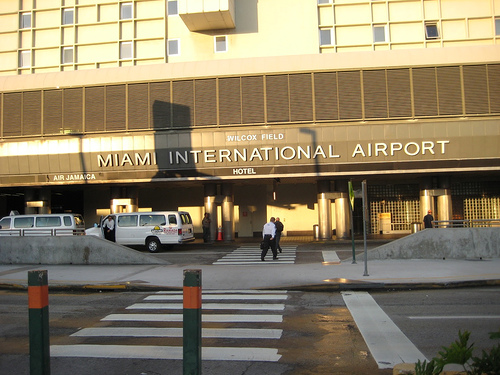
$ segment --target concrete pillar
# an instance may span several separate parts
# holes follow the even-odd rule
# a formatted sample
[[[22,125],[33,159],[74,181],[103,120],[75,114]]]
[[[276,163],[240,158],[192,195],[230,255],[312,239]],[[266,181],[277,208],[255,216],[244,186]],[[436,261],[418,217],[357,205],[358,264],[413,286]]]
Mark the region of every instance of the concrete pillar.
[[[450,186],[450,181],[449,177],[445,176],[439,177],[439,182],[440,194],[437,198],[437,216],[438,220],[444,221],[448,221],[453,220],[452,205],[451,193]]]
[[[349,234],[350,228],[350,218],[348,194],[346,193],[342,193],[342,198],[335,198],[335,204],[336,226],[336,239],[346,239],[350,238]]]
[[[235,229],[234,220],[234,205],[233,184],[221,184],[221,193],[223,196],[222,207],[222,224],[224,240],[225,242],[229,242],[234,240],[234,227]]]
[[[134,212],[138,211],[138,187],[111,187],[110,213]]]
[[[437,198],[437,220],[444,221],[449,221],[453,219],[452,212],[452,207],[451,194],[449,190],[450,189],[444,189],[445,193],[444,195],[439,195]],[[448,227],[449,225],[444,226]]]
[[[217,234],[217,206],[216,202],[217,188],[217,184],[204,184],[204,205],[205,213],[209,213],[211,221],[210,228],[210,241],[215,241]]]
[[[434,205],[434,200],[431,191],[426,189],[427,190],[421,190],[420,193],[420,221],[422,222],[425,215],[427,215],[428,210],[430,210],[433,212],[433,216],[435,216],[433,207]]]
[[[43,202],[38,212],[41,214],[50,214],[51,212],[51,189],[49,188],[42,188],[39,193],[39,198],[41,202]]]
[[[26,188],[25,191],[25,214],[51,214],[51,188],[46,188],[38,189]]]
[[[350,226],[350,213],[348,191],[348,180],[339,180],[335,182],[335,192],[340,195],[335,200],[336,233],[336,239],[345,239],[350,238],[349,234]]]
[[[428,213],[428,209],[432,211],[434,217],[434,200],[432,192],[433,184],[431,177],[424,177],[420,179],[420,220],[418,221],[422,222],[424,217]]]
[[[28,188],[26,188],[24,193],[25,205],[25,209],[24,214],[36,214],[37,212],[37,208],[35,207],[31,207],[28,202],[36,201],[35,200],[35,193],[34,189]]]
[[[330,181],[321,180],[317,182],[317,186],[318,192],[317,199],[318,203],[319,239],[332,239],[331,209],[331,200],[326,196],[330,191]]]

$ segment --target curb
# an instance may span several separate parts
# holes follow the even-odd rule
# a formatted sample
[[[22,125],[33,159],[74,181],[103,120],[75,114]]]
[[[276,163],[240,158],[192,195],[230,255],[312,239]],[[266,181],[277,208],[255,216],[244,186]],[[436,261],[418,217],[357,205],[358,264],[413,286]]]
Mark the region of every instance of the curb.
[[[386,291],[384,292],[412,290],[449,289],[494,286],[500,286],[500,279],[494,280],[476,280],[460,281],[440,283],[400,283],[396,284],[362,282],[321,284],[281,286],[256,288],[250,288],[257,290],[281,290],[311,292],[331,292],[352,290],[363,291]],[[49,284],[49,290],[54,291],[84,291],[89,292],[112,291],[152,292],[165,290],[180,291],[182,287],[137,284],[126,282],[124,283],[96,284]],[[29,285],[25,284],[16,284],[0,283],[0,290],[27,291]]]

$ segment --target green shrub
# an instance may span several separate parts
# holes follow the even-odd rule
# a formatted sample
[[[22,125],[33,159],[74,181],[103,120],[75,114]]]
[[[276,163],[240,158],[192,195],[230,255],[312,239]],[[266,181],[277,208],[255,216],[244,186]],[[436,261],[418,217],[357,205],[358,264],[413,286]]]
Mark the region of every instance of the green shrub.
[[[445,365],[450,363],[463,365],[468,375],[500,375],[500,344],[493,347],[490,352],[482,351],[481,357],[473,357],[472,354],[474,344],[467,344],[470,337],[470,332],[466,331],[463,333],[459,330],[459,338],[448,347],[442,347],[443,350],[438,352],[438,356],[433,358],[430,362],[419,360],[415,366],[415,375],[438,375],[442,372]],[[494,332],[490,333],[490,339],[496,339],[500,338],[500,329],[499,332]],[[468,369],[464,366],[469,362]]]

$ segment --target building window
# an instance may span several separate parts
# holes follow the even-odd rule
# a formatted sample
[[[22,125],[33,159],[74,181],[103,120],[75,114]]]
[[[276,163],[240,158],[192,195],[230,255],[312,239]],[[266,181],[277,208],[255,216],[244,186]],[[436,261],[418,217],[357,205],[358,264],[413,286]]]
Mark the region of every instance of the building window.
[[[425,25],[426,39],[436,39],[440,38],[437,23],[426,23]]]
[[[384,25],[376,25],[378,26],[373,26],[373,37],[374,43],[386,42],[387,41],[386,32],[386,26]]]
[[[331,28],[327,28],[325,29],[321,29],[319,30],[320,38],[320,45],[322,46],[326,46],[333,45],[333,40],[332,35],[333,29]]]
[[[332,0],[318,0],[318,4],[328,4],[332,3]]]
[[[496,18],[495,21],[495,35],[500,36],[500,18]]]
[[[25,28],[31,28],[31,13],[29,12],[27,13],[23,13],[21,14],[20,23],[20,28],[24,29]]]
[[[214,39],[214,45],[215,51],[216,53],[227,52],[227,37],[225,36],[215,36]]]
[[[167,41],[167,52],[168,56],[173,56],[180,55],[180,40],[178,39],[171,39]]]
[[[65,25],[70,25],[74,23],[74,9],[63,9],[62,24]]]
[[[73,63],[73,51],[74,51],[73,47],[63,47],[62,52],[62,64],[69,64]]]
[[[127,19],[132,19],[133,17],[133,12],[132,3],[123,3],[122,2],[121,7],[120,19],[124,20]]]
[[[178,15],[178,1],[176,0],[174,1],[167,1],[167,14],[170,16]]]
[[[29,51],[20,51],[19,58],[19,67],[23,67],[23,68],[32,66],[31,65],[31,52]]]
[[[132,42],[120,42],[120,59],[132,59],[133,55],[132,46]]]

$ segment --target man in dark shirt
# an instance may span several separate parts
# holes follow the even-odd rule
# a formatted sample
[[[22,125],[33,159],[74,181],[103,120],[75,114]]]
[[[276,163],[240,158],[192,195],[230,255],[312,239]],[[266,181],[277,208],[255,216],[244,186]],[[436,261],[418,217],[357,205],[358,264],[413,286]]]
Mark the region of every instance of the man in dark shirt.
[[[431,223],[435,220],[434,219],[432,215],[432,211],[430,210],[428,210],[428,214],[426,215],[425,216],[423,220],[424,224],[424,228],[433,228],[433,224]]]
[[[276,243],[276,247],[279,252],[282,253],[282,249],[280,245],[280,240],[283,229],[284,231],[284,226],[279,217],[276,217],[275,225],[276,227],[276,233],[275,237]]]

